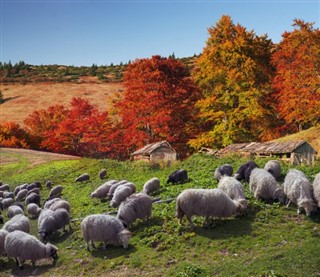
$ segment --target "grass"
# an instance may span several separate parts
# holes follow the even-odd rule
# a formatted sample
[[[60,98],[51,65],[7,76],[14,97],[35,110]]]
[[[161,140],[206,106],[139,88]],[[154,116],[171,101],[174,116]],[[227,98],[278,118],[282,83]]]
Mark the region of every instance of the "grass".
[[[152,196],[164,199],[175,197],[184,189],[193,187],[206,188],[214,188],[218,184],[213,178],[213,171],[219,164],[230,163],[236,170],[245,160],[238,156],[231,156],[220,159],[205,155],[195,154],[188,159],[168,167],[151,165],[143,162],[119,162],[111,160],[101,160],[85,159],[48,162],[27,167],[23,156],[16,160],[14,165],[8,163],[2,166],[0,172],[2,181],[10,184],[12,189],[17,185],[26,182],[51,180],[55,185],[60,184],[64,186],[63,197],[70,202],[72,209],[71,213],[73,229],[67,233],[57,232],[49,240],[59,248],[59,258],[54,266],[48,261],[43,261],[35,273],[41,273],[41,276],[85,276],[89,275],[128,276],[320,276],[319,266],[320,262],[319,250],[320,222],[319,213],[309,218],[304,215],[297,215],[294,205],[287,208],[276,203],[270,204],[255,200],[245,183],[245,192],[249,202],[249,208],[243,217],[207,221],[201,217],[195,217],[194,222],[197,227],[192,229],[185,220],[181,226],[175,216],[175,201],[169,203],[153,204],[153,218],[148,222],[137,221],[130,229],[133,234],[127,250],[120,247],[109,246],[104,251],[101,246],[88,253],[79,228],[81,219],[89,214],[114,211],[108,203],[89,198],[90,193],[103,182],[98,177],[98,172],[103,168],[107,169],[109,179],[126,179],[135,183],[139,192],[146,180],[157,176],[161,182],[161,190]],[[191,181],[181,185],[165,185],[166,177],[177,168],[186,168]],[[18,270],[13,262],[4,257],[0,259],[0,266],[5,274],[21,275],[34,272],[29,262],[24,273]],[[304,171],[311,180],[320,170],[319,161],[315,167],[297,167]],[[91,177],[89,182],[76,183],[74,178],[86,171]],[[48,196],[48,190],[44,187],[41,192],[42,200]],[[283,176],[288,171],[289,165],[282,164]],[[36,234],[36,220],[32,220],[32,233]],[[259,158],[256,162],[262,167],[267,161]]]

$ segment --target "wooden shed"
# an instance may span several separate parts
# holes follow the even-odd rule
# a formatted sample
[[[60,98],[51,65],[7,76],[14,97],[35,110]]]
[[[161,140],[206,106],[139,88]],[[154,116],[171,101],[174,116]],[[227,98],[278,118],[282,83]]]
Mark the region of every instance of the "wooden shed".
[[[246,155],[269,156],[275,156],[283,160],[288,160],[292,165],[307,164],[309,165],[314,163],[317,152],[313,148],[309,143],[304,140],[298,141],[274,142],[265,142],[261,143],[257,142],[245,143],[234,144],[230,145],[223,149],[219,151],[219,155],[223,155],[229,153],[238,153]]]
[[[132,153],[131,156],[133,160],[143,160],[155,162],[164,161],[172,161],[177,159],[177,154],[176,152],[167,141],[160,141],[162,142],[157,142],[149,144],[138,150]]]

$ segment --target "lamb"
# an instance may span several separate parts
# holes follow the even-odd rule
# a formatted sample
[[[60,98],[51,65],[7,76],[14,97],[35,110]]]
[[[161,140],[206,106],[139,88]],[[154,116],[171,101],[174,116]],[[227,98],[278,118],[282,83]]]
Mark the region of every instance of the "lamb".
[[[314,199],[316,200],[318,208],[319,206],[320,208],[320,173],[318,173],[318,175],[317,173],[313,182],[313,191]]]
[[[284,191],[289,201],[288,200],[287,208],[291,202],[298,206],[297,213],[300,214],[301,210],[304,210],[307,216],[310,216],[312,212],[316,211],[316,204],[313,198],[312,192],[312,188],[308,179],[302,171],[294,169],[290,169],[284,180]]]
[[[214,173],[214,178],[219,181],[222,177],[222,176],[226,175],[228,176],[232,176],[233,172],[233,167],[231,165],[227,164],[223,164],[223,165],[217,168],[216,169]]]
[[[34,203],[31,203],[27,205],[27,212],[29,216],[34,217],[38,217],[40,213],[42,210],[38,205]]]
[[[60,229],[63,228],[63,231],[66,231],[65,227],[68,223],[69,227],[69,231],[70,229],[71,231],[70,218],[69,214],[65,209],[61,208],[54,211],[47,209],[42,210],[38,219],[38,234],[42,242],[46,241],[46,240],[51,234]]]
[[[60,197],[63,189],[63,186],[59,185],[55,186],[51,189],[51,190],[49,194],[49,197],[48,198]]]
[[[31,260],[34,267],[35,262],[41,259],[50,258],[57,259],[57,254],[58,248],[50,243],[44,244],[35,237],[26,233],[19,231],[14,231],[14,232],[7,234],[5,241],[4,247],[8,257],[13,257],[16,261],[18,266],[23,270],[23,264],[25,260]]]
[[[0,256],[4,255],[6,252],[4,247],[5,239],[6,237],[9,232],[5,230],[0,229]]]
[[[234,177],[239,181],[244,180],[247,182],[249,182],[250,177],[251,173],[254,168],[259,168],[259,166],[254,162],[251,160],[240,166]]]
[[[249,181],[250,190],[253,192],[255,198],[258,199],[263,199],[267,201],[272,201],[276,200],[281,203],[284,204],[286,201],[286,196],[283,189],[280,185],[277,184],[276,180],[273,175],[264,169],[256,168],[254,168],[251,173],[251,175]]]
[[[135,193],[137,194],[133,194],[120,204],[116,218],[117,217],[122,222],[125,227],[129,226],[137,219],[148,219],[151,217],[152,211],[152,200],[149,196],[144,193]]]
[[[134,193],[131,187],[125,184],[116,188],[116,189],[114,192],[110,206],[114,207],[114,208],[119,206],[121,202],[122,202],[128,197]]]
[[[188,174],[186,170],[184,169],[178,169],[170,174],[167,180],[167,184],[172,183],[172,184],[179,183],[177,184],[182,184],[188,181]]]
[[[278,179],[281,175],[281,167],[279,161],[275,160],[271,160],[269,161],[265,164],[264,169],[269,172],[273,175],[275,179]]]
[[[87,250],[90,250],[89,246],[89,242],[91,242],[93,248],[95,247],[94,242],[100,241],[104,243],[103,249],[105,249],[107,244],[118,245],[122,245],[126,249],[128,245],[129,238],[131,237],[131,233],[124,227],[120,220],[109,215],[101,214],[93,214],[95,215],[90,215],[83,219],[81,223],[81,229],[84,239],[86,243]]]
[[[248,200],[247,202],[244,192],[244,190],[242,184],[238,180],[233,177],[223,175],[218,184],[218,188],[225,192],[232,200],[236,200],[240,205],[241,206],[241,210],[243,211],[247,208],[248,204]]]
[[[94,192],[92,192],[90,196],[93,198],[103,199],[106,198],[110,189],[113,184],[117,183],[117,181],[115,180],[110,180],[105,183],[97,188]]]
[[[8,218],[12,218],[14,216],[18,214],[24,214],[23,208],[22,210],[21,207],[20,207],[16,205],[13,205],[9,207],[7,211],[7,216]]]
[[[156,177],[154,177],[152,178],[145,183],[143,187],[143,192],[147,194],[148,195],[149,195],[156,191],[160,189],[160,180]]]
[[[75,179],[76,182],[80,182],[87,181],[91,178],[90,177],[88,173],[85,173],[81,175]]]
[[[29,191],[26,189],[22,189],[24,190],[20,190],[16,195],[16,200],[19,201],[24,199],[27,195]]]
[[[107,175],[107,170],[106,169],[102,169],[99,173],[98,175],[101,180],[102,180],[103,178],[104,180]]]
[[[14,203],[14,200],[11,198],[5,198],[7,199],[3,199],[0,203],[0,207],[2,211],[3,210],[6,209]]]
[[[12,232],[16,230],[19,230],[28,233],[30,232],[30,224],[29,220],[25,215],[21,214],[18,214],[14,216],[9,220],[5,223],[2,229],[8,231],[8,232]]]
[[[31,203],[36,203],[34,204],[40,205],[40,199],[41,199],[40,195],[39,195],[35,193],[32,193],[28,195],[25,200],[25,204],[27,205]]]

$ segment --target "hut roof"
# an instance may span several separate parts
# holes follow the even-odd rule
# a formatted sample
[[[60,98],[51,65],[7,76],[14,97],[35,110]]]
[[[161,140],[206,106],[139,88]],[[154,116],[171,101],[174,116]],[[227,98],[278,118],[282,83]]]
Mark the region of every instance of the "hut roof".
[[[145,145],[144,147],[138,150],[137,150],[130,155],[149,155],[156,150],[161,147],[166,146],[170,148],[173,152],[176,152],[167,141],[159,141],[161,142],[157,142]]]
[[[225,154],[231,152],[238,152],[257,153],[280,154],[284,154],[294,152],[295,149],[306,143],[309,144],[304,140],[299,140],[301,141],[297,141],[275,142],[265,142],[261,143],[257,142],[245,143],[234,144],[230,145],[223,149],[219,151],[219,154]],[[316,153],[315,149],[313,153]],[[313,149],[311,146],[310,147]]]

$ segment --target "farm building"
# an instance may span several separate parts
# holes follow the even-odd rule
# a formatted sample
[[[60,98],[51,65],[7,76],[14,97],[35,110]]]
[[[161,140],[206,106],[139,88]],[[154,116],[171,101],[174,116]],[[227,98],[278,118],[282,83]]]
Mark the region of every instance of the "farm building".
[[[133,160],[145,160],[153,162],[166,161],[172,161],[177,159],[177,154],[176,152],[167,141],[160,141],[162,142],[157,142],[149,144],[138,150],[132,153],[131,156]]]
[[[276,142],[265,142],[261,143],[257,142],[245,143],[232,144],[223,149],[219,151],[218,155],[223,155],[229,153],[238,153],[246,155],[269,156],[275,156],[283,160],[289,161],[292,165],[307,164],[313,164],[317,153],[309,143],[303,140],[298,141]]]

